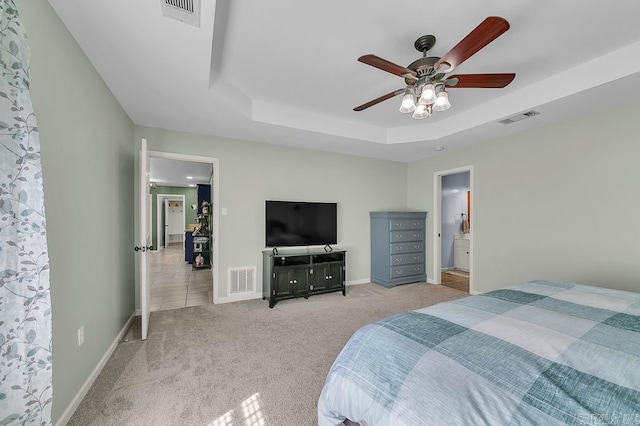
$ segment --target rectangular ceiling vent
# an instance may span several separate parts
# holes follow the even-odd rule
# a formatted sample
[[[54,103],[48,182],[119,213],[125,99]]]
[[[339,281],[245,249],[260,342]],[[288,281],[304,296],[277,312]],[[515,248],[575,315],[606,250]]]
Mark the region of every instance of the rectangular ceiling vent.
[[[255,288],[256,266],[250,266],[248,267],[235,267],[229,268],[228,272],[229,294],[230,295],[245,293],[251,293],[255,292]]]
[[[531,110],[527,112],[516,115],[503,120],[500,120],[499,123],[504,124],[509,124],[523,120],[540,114],[539,112]]]
[[[163,15],[200,28],[200,0],[161,0]]]

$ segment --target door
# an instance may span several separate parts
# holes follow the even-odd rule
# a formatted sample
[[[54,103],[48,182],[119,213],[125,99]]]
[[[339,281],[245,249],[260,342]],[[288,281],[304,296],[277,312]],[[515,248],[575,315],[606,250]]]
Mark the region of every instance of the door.
[[[343,267],[341,263],[330,263],[328,269],[329,274],[328,276],[329,288],[331,289],[342,288],[344,280],[343,273]]]
[[[288,266],[281,268],[274,268],[273,290],[276,297],[286,297],[292,295],[292,279],[290,275]]]
[[[148,330],[150,314],[150,289],[148,267],[148,255],[147,251],[151,249],[151,241],[149,217],[148,211],[149,207],[148,203],[149,187],[149,154],[146,139],[142,139],[141,142],[139,175],[139,203],[140,207],[139,224],[139,246],[135,248],[138,254],[140,275],[140,298],[141,320],[141,330],[142,340],[146,340]]]
[[[168,246],[169,236],[169,225],[168,221],[169,215],[169,200],[165,198],[163,200],[164,209],[163,218],[164,232],[163,247],[167,247]]]
[[[293,287],[293,291],[294,295],[299,296],[308,296],[309,292],[308,277],[309,272],[309,268],[305,266],[306,267],[301,267],[295,268],[290,271],[291,283]]]

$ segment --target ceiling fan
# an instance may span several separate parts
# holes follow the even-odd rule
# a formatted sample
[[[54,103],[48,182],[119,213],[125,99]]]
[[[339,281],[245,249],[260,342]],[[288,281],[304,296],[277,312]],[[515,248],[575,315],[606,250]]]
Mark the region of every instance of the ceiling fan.
[[[446,54],[442,57],[427,56],[427,52],[435,45],[436,37],[432,35],[423,35],[415,41],[414,46],[418,51],[423,53],[423,57],[404,67],[398,65],[372,54],[361,56],[358,61],[403,78],[407,87],[393,91],[355,108],[354,111],[361,111],[398,95],[404,93],[400,109],[401,113],[413,113],[412,117],[418,119],[426,118],[431,115],[433,111],[442,111],[451,107],[446,88],[505,88],[515,77],[515,73],[483,74],[469,74],[447,75],[466,60],[493,41],[510,28],[509,24],[503,17],[488,17],[482,22]]]

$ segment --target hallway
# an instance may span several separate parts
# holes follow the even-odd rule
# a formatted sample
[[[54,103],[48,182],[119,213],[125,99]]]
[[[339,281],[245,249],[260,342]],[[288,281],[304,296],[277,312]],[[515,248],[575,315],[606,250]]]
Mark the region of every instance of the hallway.
[[[177,243],[158,251],[152,251],[149,256],[149,265],[151,289],[150,308],[152,312],[207,304],[212,302],[212,273],[211,269],[192,270],[192,265],[184,261],[183,243]]]

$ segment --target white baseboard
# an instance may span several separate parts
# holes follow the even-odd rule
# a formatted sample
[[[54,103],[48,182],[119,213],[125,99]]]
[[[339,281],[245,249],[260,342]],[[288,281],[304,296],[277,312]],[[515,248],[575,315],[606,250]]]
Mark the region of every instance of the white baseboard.
[[[439,284],[434,282],[432,279],[428,278],[427,278],[426,282],[430,284],[437,285],[441,285]]]
[[[366,278],[362,279],[356,280],[351,280],[346,282],[346,286],[357,285],[371,283],[370,278]]]
[[[56,423],[54,424],[57,426],[64,426],[67,424],[94,382],[108,361],[115,350],[118,344],[123,338],[136,315],[135,311],[127,321],[124,326],[118,334],[113,342],[77,393]]]
[[[262,293],[250,292],[252,293],[244,293],[236,295],[224,297],[218,297],[214,300],[214,304],[218,304],[229,303],[233,302],[249,300],[258,299],[262,298]]]

